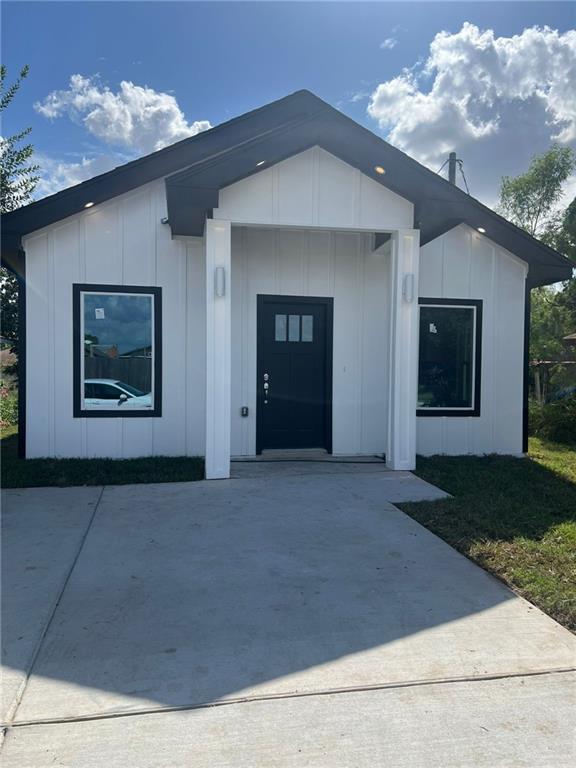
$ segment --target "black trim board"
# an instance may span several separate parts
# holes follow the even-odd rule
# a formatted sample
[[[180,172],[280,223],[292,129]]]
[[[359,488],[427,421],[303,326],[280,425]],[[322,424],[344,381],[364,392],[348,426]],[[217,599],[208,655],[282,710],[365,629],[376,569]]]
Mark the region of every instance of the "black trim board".
[[[528,453],[529,423],[529,385],[530,363],[531,297],[531,292],[530,287],[526,284],[525,291],[524,335],[524,361],[523,384],[523,403],[522,436],[522,453]]]
[[[2,234],[2,257],[7,260],[18,251],[22,236],[81,211],[88,201],[97,204],[154,180],[165,178],[170,224],[173,236],[202,236],[206,219],[217,205],[220,189],[316,144],[416,205],[414,226],[421,230],[421,244],[427,243],[462,222],[474,228],[483,227],[488,238],[530,264],[529,283],[533,287],[571,278],[573,265],[569,260],[504,219],[485,206],[308,91],[302,90],[291,95],[92,179],[4,215]],[[385,167],[385,176],[374,172],[375,164]]]
[[[416,413],[417,417],[479,417],[481,413],[481,389],[482,379],[481,375],[482,357],[482,337],[483,325],[482,321],[483,305],[483,299],[457,299],[419,298],[419,305],[448,306],[474,307],[476,311],[474,366],[475,373],[474,382],[474,407],[470,409],[451,409],[417,408]]]
[[[26,439],[27,419],[26,398],[27,386],[26,345],[27,337],[26,314],[26,297],[27,286],[25,276],[25,263],[22,259],[22,271],[17,275],[18,285],[18,361],[17,365],[18,375],[18,456],[22,459],[26,458]]]
[[[161,417],[162,413],[162,291],[161,287],[124,285],[92,284],[73,284],[72,308],[73,326],[73,414],[74,418],[134,418]],[[118,408],[107,410],[88,410],[81,407],[81,394],[82,390],[81,373],[81,320],[80,316],[81,294],[90,292],[147,294],[154,296],[154,407],[149,410],[122,410]]]
[[[333,311],[334,299],[329,297],[296,296],[257,294],[257,320],[260,315],[260,308],[266,303],[291,304],[295,303],[304,304],[323,304],[326,308],[326,378],[325,401],[325,445],[327,452],[331,455],[333,448],[333,399],[332,395],[333,387]],[[256,421],[256,455],[262,454],[262,428],[257,416]],[[256,365],[259,363],[257,354]],[[261,396],[258,389],[257,397]],[[258,335],[258,326],[256,331]],[[258,414],[258,407],[256,413]]]

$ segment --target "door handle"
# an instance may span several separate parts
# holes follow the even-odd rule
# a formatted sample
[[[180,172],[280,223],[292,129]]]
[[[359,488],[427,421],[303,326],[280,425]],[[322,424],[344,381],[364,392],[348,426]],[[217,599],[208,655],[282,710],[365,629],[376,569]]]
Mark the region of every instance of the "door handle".
[[[268,373],[264,373],[263,377],[264,381],[263,387],[264,391],[264,404],[268,404],[268,400],[270,392],[269,378],[269,374]]]

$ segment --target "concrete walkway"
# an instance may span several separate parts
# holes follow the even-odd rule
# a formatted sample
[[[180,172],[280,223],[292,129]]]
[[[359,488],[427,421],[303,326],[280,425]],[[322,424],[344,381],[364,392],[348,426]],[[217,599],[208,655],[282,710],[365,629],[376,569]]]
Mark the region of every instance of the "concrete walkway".
[[[576,756],[569,724],[575,702],[572,673],[576,644],[572,635],[395,508],[390,501],[439,497],[443,493],[408,473],[390,473],[377,464],[236,464],[231,481],[96,488],[7,491],[4,495],[4,640],[6,665],[4,717],[9,727],[2,753],[3,768],[53,766],[227,766],[571,766]]]

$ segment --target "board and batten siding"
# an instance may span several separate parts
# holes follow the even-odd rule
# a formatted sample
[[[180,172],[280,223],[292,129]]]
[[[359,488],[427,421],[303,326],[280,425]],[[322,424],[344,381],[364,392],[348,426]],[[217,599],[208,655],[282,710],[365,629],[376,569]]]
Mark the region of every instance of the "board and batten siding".
[[[219,207],[213,210],[213,218],[230,221],[234,224],[274,225],[356,230],[382,231],[413,227],[413,204],[373,179],[317,146],[262,170],[219,191]]]
[[[206,424],[206,284],[204,242],[199,238],[172,240],[169,226],[160,223],[166,212],[164,181],[159,180],[33,233],[24,239],[27,268],[27,456],[130,458],[149,455],[203,455]],[[386,250],[373,251],[372,232],[412,227],[413,205],[328,153],[316,147],[223,189],[214,217],[232,221],[232,455],[252,455],[255,451],[256,388],[256,298],[258,294],[332,297],[334,301],[333,394],[333,451],[338,454],[374,454],[386,452],[390,315],[390,258]],[[522,443],[522,402],[525,264],[464,224],[422,247],[419,292],[422,297],[480,299],[484,300],[481,417],[417,418],[418,453],[521,453]],[[163,391],[161,418],[73,418],[72,285],[78,283],[162,287]],[[245,404],[251,411],[246,419],[239,414]]]
[[[483,306],[481,415],[477,417],[417,417],[417,452],[422,455],[443,454],[451,455],[496,453],[507,454],[522,454],[524,310],[527,264],[466,225],[460,225],[422,247],[420,259],[419,293],[421,297],[449,299],[482,299]]]
[[[205,279],[203,243],[201,239],[172,241],[169,227],[160,223],[166,212],[164,182],[158,181],[89,209],[29,236],[24,241],[27,269],[27,457],[99,457],[124,458],[151,455],[199,455],[204,453],[205,433]],[[74,283],[151,286],[162,287],[163,309],[162,325],[163,389],[162,416],[158,418],[73,418],[73,398],[72,287]]]
[[[256,390],[257,298],[258,294],[329,297],[334,299],[333,344],[333,453],[338,454],[381,454],[386,451],[388,382],[390,260],[387,254],[373,251],[373,237],[367,234],[308,230],[235,227],[232,232],[232,418],[231,455],[253,455],[255,451],[256,421]],[[241,417],[241,406],[249,406],[249,417]]]

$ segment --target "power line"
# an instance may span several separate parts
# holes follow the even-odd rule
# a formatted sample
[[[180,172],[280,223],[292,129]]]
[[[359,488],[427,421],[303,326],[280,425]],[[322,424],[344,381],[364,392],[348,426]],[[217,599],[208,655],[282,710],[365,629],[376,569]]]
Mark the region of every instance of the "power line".
[[[439,174],[446,165],[448,163],[449,159],[448,157],[437,171],[436,173]]]
[[[457,161],[465,186],[468,195],[469,194],[470,196],[470,192],[469,188],[463,168],[463,161],[459,159]]]
[[[457,158],[455,161],[458,165],[465,187],[467,194],[471,195],[468,184],[464,171],[463,166],[463,160]],[[436,172],[439,175],[446,165],[450,160],[450,157],[448,157]]]

